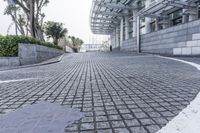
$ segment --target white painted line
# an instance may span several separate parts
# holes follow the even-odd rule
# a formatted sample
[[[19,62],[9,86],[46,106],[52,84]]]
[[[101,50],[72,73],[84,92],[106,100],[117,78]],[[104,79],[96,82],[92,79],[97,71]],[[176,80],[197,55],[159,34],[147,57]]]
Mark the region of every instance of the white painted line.
[[[0,84],[3,83],[18,82],[22,81],[35,80],[39,78],[28,78],[26,79],[22,79],[12,80],[0,81]]]
[[[157,57],[161,58],[168,59],[181,62],[192,66],[198,69],[199,71],[200,69],[200,65],[192,62],[182,60],[174,58],[169,57],[157,56]]]
[[[174,118],[164,127],[156,133],[196,133],[200,132],[200,92],[195,99],[182,111]],[[174,59],[174,58],[158,56],[158,57],[166,59],[169,59],[177,61],[188,64],[193,66],[199,70],[200,70],[200,65],[195,63],[190,62],[181,60],[179,59]]]

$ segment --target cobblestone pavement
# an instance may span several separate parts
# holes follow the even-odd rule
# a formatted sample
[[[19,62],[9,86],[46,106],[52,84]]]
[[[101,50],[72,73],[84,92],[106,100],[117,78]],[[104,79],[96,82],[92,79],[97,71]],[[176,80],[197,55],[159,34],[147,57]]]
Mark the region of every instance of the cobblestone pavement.
[[[185,60],[186,61],[193,62],[199,64],[200,64],[200,57],[175,57],[178,59]]]
[[[127,53],[82,53],[78,54],[72,54],[66,55],[60,63],[42,66],[0,72],[0,80],[11,80],[11,82],[0,83],[0,113],[5,113],[23,106],[33,104],[39,101],[47,101],[75,108],[84,113],[85,115],[81,120],[77,121],[69,127],[66,127],[66,133],[76,132],[87,133],[93,132],[104,133],[154,133],[164,126],[194,99],[200,90],[200,73],[194,67],[178,62],[149,55],[138,55]],[[12,81],[17,79],[30,79],[28,80]]]

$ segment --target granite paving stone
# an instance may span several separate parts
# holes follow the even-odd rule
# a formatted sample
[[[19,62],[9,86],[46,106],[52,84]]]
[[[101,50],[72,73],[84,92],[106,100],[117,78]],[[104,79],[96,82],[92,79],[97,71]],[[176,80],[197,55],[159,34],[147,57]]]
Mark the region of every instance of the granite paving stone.
[[[41,66],[4,71],[0,71],[0,81],[7,81],[5,82],[0,82],[0,117],[11,112],[28,105],[33,105],[39,102],[44,101],[54,103],[76,109],[84,114],[84,117],[65,127],[65,133],[140,133],[154,133],[163,127],[189,104],[196,96],[200,90],[200,74],[197,69],[189,65],[166,59],[158,58],[156,56],[122,52],[92,52],[88,53],[78,53],[68,54],[64,56],[62,61],[58,63]],[[10,127],[8,128],[0,128],[0,133],[16,133],[15,124],[3,124],[0,121],[0,127]],[[39,122],[43,125],[38,128],[34,128],[32,132],[42,132],[47,124],[48,119],[41,119]],[[60,130],[59,126],[54,127],[55,123],[62,123],[65,119],[61,120],[55,120],[52,128],[56,130]],[[26,128],[17,131],[22,133],[30,130]],[[31,123],[35,121],[28,121],[27,123],[23,123],[25,127]]]

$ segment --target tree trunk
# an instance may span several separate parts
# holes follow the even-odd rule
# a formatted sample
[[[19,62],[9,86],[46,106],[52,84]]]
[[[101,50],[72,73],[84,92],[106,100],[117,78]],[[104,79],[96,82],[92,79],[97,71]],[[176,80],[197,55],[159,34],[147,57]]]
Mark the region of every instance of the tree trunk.
[[[31,36],[35,38],[36,38],[35,25],[35,14],[34,16],[35,10],[35,0],[29,0],[30,6],[30,28]]]
[[[53,38],[53,41],[54,45],[58,45],[58,39],[57,38]]]

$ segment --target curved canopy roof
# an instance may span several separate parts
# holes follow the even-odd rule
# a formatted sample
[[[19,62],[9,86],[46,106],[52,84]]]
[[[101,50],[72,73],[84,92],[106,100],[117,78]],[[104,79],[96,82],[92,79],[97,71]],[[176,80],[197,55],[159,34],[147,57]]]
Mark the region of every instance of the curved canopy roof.
[[[111,33],[115,28],[115,27],[119,25],[120,19],[123,16],[129,15],[128,12],[123,12],[126,10],[132,10],[135,8],[130,4],[133,3],[135,1],[139,1],[137,0],[93,0],[93,3],[90,15],[90,25],[91,29],[94,34],[111,34]]]
[[[194,7],[190,4],[193,2],[200,1],[198,0],[182,0],[184,1],[176,0],[161,0],[153,1],[147,8],[143,8],[144,6],[144,0],[93,0],[93,3],[90,15],[90,25],[91,29],[94,34],[106,34],[110,35],[117,26],[119,26],[121,17],[123,17],[127,15],[132,12],[128,12],[135,9],[139,11],[137,14],[141,16],[142,15],[146,17],[155,18],[166,18],[167,11],[172,8],[176,9],[179,8],[186,8],[184,9],[196,8],[194,5]]]

